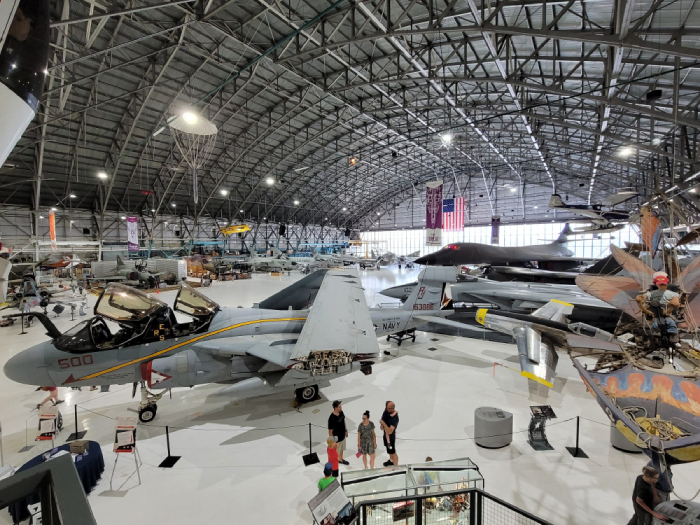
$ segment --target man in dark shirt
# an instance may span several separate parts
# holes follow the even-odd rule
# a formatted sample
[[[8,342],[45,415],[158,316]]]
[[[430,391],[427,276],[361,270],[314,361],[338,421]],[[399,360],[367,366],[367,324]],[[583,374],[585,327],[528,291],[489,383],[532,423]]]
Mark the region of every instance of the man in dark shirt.
[[[337,449],[339,462],[345,465],[349,465],[349,462],[343,459],[343,455],[346,448],[346,443],[345,439],[348,435],[345,419],[340,399],[333,402],[333,411],[328,420],[328,425],[329,437],[336,438],[338,445]]]
[[[632,496],[633,505],[635,514],[627,525],[651,525],[653,516],[661,520],[666,522],[666,517],[659,513],[654,511],[654,508],[661,500],[655,486],[659,479],[659,474],[657,470],[649,466],[645,466],[642,470],[642,474],[636,478]]]
[[[386,401],[385,409],[380,422],[380,426],[383,432],[383,441],[389,455],[390,459],[382,464],[385,466],[398,465],[398,458],[395,447],[396,431],[399,421],[398,413],[395,408],[395,404],[391,401]]]

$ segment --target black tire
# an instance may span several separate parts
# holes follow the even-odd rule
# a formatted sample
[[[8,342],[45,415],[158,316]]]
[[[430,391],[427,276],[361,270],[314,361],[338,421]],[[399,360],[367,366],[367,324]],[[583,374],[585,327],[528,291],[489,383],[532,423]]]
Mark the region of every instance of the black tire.
[[[386,339],[388,341],[390,341],[390,335],[388,335]]]
[[[397,345],[400,346],[401,346],[402,340],[400,339],[398,339]]]
[[[298,402],[302,404],[307,403],[313,401],[317,397],[319,389],[317,385],[311,385],[306,387],[300,388],[295,391],[295,396]]]
[[[148,406],[143,409],[139,411],[139,421],[144,422],[142,423],[147,423],[151,421],[155,418],[157,410],[155,406]]]

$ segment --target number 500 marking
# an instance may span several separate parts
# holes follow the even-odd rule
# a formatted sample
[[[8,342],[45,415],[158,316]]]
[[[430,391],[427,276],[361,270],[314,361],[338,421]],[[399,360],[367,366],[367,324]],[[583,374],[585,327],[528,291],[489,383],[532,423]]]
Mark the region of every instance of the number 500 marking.
[[[65,369],[67,368],[93,364],[93,359],[92,355],[87,355],[80,357],[77,356],[69,359],[65,358],[66,359],[59,359],[58,363],[61,369]]]

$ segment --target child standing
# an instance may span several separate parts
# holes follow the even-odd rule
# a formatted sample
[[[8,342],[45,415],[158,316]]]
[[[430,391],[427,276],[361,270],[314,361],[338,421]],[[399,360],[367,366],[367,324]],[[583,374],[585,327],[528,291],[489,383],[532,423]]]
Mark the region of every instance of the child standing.
[[[327,450],[328,457],[328,461],[332,466],[332,475],[337,478],[339,474],[339,458],[337,448],[338,444],[334,440],[334,439],[329,437],[327,440],[328,447]]]

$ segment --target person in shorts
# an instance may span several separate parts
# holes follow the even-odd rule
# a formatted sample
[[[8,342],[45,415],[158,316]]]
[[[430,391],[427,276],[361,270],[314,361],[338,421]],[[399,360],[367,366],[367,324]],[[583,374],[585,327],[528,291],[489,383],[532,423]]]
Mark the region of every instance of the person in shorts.
[[[390,459],[382,464],[385,466],[398,465],[398,458],[395,445],[396,435],[396,431],[399,421],[398,413],[396,410],[394,402],[390,401],[386,401],[385,409],[380,422],[380,426],[384,434],[383,441]]]
[[[333,411],[328,420],[328,427],[329,437],[334,438],[338,445],[337,450],[340,464],[349,465],[349,462],[343,459],[343,455],[346,448],[346,438],[348,434],[345,420],[345,416],[342,410],[342,403],[339,399],[333,402]]]

